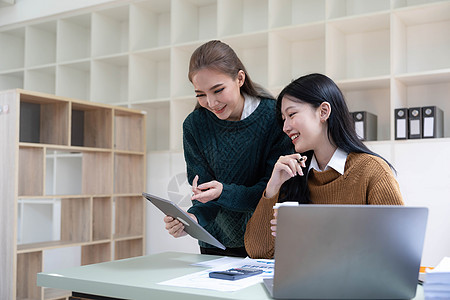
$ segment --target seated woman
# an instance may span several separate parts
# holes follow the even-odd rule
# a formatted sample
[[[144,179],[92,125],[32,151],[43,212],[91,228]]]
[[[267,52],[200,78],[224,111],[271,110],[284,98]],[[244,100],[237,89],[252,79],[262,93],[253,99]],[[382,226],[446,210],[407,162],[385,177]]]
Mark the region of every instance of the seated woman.
[[[284,88],[278,97],[276,113],[283,130],[292,140],[296,153],[280,157],[275,165],[270,179],[255,211],[246,228],[245,239],[245,246],[250,258],[273,258],[276,232],[276,213],[274,218],[273,205],[278,202],[295,201],[301,204],[395,205],[404,205],[399,186],[392,171],[393,167],[384,158],[368,149],[359,139],[355,131],[354,123],[340,90],[330,78],[321,74],[311,74],[299,78]],[[301,234],[301,228],[293,229],[293,234]]]

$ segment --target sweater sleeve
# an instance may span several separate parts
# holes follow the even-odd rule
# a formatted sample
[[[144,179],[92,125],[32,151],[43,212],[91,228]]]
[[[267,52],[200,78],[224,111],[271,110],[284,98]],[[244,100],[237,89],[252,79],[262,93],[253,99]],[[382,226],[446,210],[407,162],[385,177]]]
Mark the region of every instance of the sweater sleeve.
[[[387,165],[386,167],[382,169],[376,177],[377,179],[371,186],[368,191],[368,204],[373,205],[404,205],[399,185],[394,175]]]
[[[254,213],[247,224],[244,239],[246,251],[251,258],[265,258],[270,259],[274,257],[275,238],[272,234],[270,221],[274,218],[273,213],[273,207],[278,200],[278,194],[271,198],[265,198],[265,190]]]
[[[187,118],[183,124],[183,143],[184,153],[187,169],[187,177],[189,184],[192,184],[195,175],[198,175],[201,181],[204,182],[214,180],[214,175],[205,158],[203,157],[193,136],[191,131],[192,129],[189,117]],[[204,227],[215,218],[220,208],[213,200],[206,203],[202,203],[194,199],[192,207],[188,209],[188,212],[195,215],[200,225]]]
[[[257,183],[252,186],[247,186],[236,184],[223,184],[223,190],[221,195],[215,202],[222,207],[230,211],[243,212],[253,212],[259,201],[261,195],[265,188],[273,170],[274,165],[280,156],[293,153],[292,143],[286,134],[279,129],[278,124],[274,124],[271,132],[270,139],[267,144],[265,159],[265,161],[260,162],[264,164],[264,172]]]

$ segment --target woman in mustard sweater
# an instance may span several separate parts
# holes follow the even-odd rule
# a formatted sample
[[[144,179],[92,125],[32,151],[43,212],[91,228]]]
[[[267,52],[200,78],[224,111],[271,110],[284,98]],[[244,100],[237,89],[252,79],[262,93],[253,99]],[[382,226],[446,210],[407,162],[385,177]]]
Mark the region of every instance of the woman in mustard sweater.
[[[403,205],[401,193],[390,164],[377,154],[369,150],[359,139],[356,134],[353,121],[341,92],[335,83],[323,74],[311,74],[299,78],[284,88],[278,97],[276,111],[278,120],[294,145],[296,153],[280,157],[276,163],[263,195],[252,217],[247,224],[245,236],[245,246],[250,258],[273,258],[274,252],[276,221],[273,209],[275,202],[297,201],[301,204],[399,205]]]

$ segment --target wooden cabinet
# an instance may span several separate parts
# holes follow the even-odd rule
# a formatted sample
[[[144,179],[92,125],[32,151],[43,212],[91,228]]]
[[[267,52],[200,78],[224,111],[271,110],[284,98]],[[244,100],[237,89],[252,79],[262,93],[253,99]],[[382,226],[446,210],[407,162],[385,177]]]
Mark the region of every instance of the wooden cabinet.
[[[78,265],[83,265],[143,255],[145,242],[145,202],[141,195],[145,188],[145,114],[140,111],[55,96],[47,94],[22,90],[8,90],[0,93],[0,163],[2,167],[0,173],[0,221],[2,245],[0,249],[0,267],[3,271],[0,286],[0,299],[56,299],[68,297],[69,292],[44,289],[36,285],[36,275],[59,257],[46,253],[56,249],[71,248],[79,255]]]

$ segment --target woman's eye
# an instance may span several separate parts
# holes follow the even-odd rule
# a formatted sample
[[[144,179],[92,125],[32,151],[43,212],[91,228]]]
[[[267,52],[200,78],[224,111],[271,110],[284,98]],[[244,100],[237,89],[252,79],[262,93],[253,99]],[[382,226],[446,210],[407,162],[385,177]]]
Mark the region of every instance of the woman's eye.
[[[292,114],[291,112],[288,116],[291,118],[296,114],[294,111]]]
[[[220,89],[215,91],[214,93],[219,93],[225,89],[223,88]]]
[[[204,94],[196,94],[196,97],[203,97],[206,95]]]

